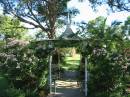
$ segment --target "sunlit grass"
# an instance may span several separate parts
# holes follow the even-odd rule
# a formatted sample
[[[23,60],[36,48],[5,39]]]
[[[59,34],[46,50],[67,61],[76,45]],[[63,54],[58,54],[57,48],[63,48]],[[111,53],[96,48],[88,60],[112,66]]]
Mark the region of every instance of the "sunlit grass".
[[[68,56],[64,59],[67,60],[80,60],[80,55],[78,54],[73,55],[75,56]]]
[[[73,71],[77,69],[80,63],[80,55],[79,54],[75,54],[75,56],[66,56],[65,59],[65,64],[63,66],[64,69],[67,70],[72,70]]]

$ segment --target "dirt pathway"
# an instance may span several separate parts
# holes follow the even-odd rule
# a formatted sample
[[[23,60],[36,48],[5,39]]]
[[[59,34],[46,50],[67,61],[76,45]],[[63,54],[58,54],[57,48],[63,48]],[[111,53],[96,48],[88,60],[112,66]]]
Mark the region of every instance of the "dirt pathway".
[[[77,82],[75,81],[71,81],[67,80],[69,81],[65,80],[67,81],[57,81],[56,84],[57,82],[57,86],[56,95],[53,97],[85,97],[81,91],[80,93],[80,90],[78,86],[77,87]]]

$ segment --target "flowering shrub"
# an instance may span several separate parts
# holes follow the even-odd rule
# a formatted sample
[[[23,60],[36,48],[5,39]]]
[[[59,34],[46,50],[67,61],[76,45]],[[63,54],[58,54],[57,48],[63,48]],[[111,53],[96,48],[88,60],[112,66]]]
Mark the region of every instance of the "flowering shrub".
[[[48,69],[47,61],[47,57],[49,53],[44,53],[48,50],[46,49],[44,50],[40,49],[38,44],[30,43],[18,40],[10,40],[12,41],[8,41],[6,45],[2,46],[1,45],[0,62],[0,73],[4,75],[7,79],[9,83],[8,89],[10,89],[14,88],[14,90],[20,90],[27,95],[28,95],[28,97],[33,97],[32,94],[36,95],[35,96],[35,97],[39,95],[40,91],[46,91],[45,88],[46,88],[45,86],[47,83],[47,79],[48,73],[47,69]],[[6,90],[7,91],[9,91],[5,93],[7,93],[10,91]],[[30,93],[29,95],[28,93],[29,91]],[[20,93],[19,91],[18,93]],[[30,94],[31,96],[29,96]]]

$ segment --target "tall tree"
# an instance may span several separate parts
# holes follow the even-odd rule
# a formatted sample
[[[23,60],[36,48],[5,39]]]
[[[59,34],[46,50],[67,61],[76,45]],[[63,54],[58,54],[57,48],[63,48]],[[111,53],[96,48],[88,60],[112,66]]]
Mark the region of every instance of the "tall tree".
[[[67,3],[67,2],[71,0],[0,0],[0,4],[1,4],[3,8],[5,13],[8,14],[10,14],[16,17],[23,22],[27,23],[31,25],[35,28],[39,28],[44,32],[47,34],[48,38],[54,38],[55,36],[56,22],[62,19],[59,17],[64,17],[66,15]],[[77,12],[76,10],[75,12]]]
[[[127,19],[124,24],[124,31],[128,34],[126,35],[130,35],[130,16],[128,17],[127,18]]]

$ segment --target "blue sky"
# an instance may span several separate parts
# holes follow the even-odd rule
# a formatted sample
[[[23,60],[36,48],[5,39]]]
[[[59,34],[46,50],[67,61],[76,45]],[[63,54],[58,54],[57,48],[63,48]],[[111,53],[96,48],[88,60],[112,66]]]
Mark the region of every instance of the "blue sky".
[[[107,10],[108,6],[107,5],[103,5],[99,7],[97,7],[97,10],[99,11],[95,12],[94,12],[90,5],[89,1],[88,0],[84,0],[84,1],[83,3],[79,3],[78,0],[71,0],[68,4],[68,6],[69,8],[74,7],[78,9],[79,9],[80,13],[80,14],[76,16],[73,20],[78,22],[83,21],[89,22],[87,21],[92,20],[99,16],[103,16],[108,18],[107,20],[107,24],[108,24],[112,23],[110,22],[115,20],[124,21],[129,15],[130,17],[130,12],[124,12],[126,11],[121,12],[109,13]]]
[[[95,8],[98,10],[96,11],[94,11],[90,5],[89,1],[88,0],[84,0],[84,2],[80,3],[79,4],[78,0],[72,0],[68,3],[68,7],[70,8],[74,7],[78,9],[80,13],[81,14],[78,14],[75,18],[71,19],[76,22],[80,22],[83,21],[87,22],[96,18],[100,16],[108,17],[107,18],[107,24],[110,25],[112,21],[118,20],[116,21],[122,21],[126,20],[127,17],[130,16],[130,12],[127,12],[125,11],[112,13],[110,10],[107,9],[110,8],[106,5],[103,5],[99,7]],[[74,32],[76,32],[76,26],[74,26],[72,25],[71,27]]]
[[[76,22],[80,22],[83,21],[87,22],[96,18],[97,17],[102,16],[107,17],[107,24],[110,25],[112,21],[116,20],[121,21],[127,20],[126,19],[129,15],[130,17],[130,12],[122,11],[124,12],[119,12],[111,13],[107,11],[108,6],[107,5],[103,5],[99,7],[95,8],[99,11],[94,12],[90,5],[89,1],[88,0],[84,0],[84,2],[80,3],[79,4],[78,0],[72,0],[68,3],[68,7],[70,8],[74,7],[78,9],[80,13],[81,14],[78,14],[75,18],[71,19]],[[76,26],[74,26],[72,25],[71,27],[74,32],[76,32]],[[2,8],[0,8],[0,13],[2,13]],[[26,26],[30,26],[31,25],[25,24]],[[33,31],[31,30],[30,32],[34,32],[34,29]],[[64,29],[60,30],[63,31],[63,30]]]
[[[87,22],[94,19],[99,16],[102,16],[107,17],[107,24],[110,24],[112,21],[117,20],[122,21],[126,20],[127,17],[130,16],[130,12],[123,11],[123,12],[108,13],[107,9],[108,7],[107,5],[103,5],[95,9],[99,10],[96,12],[94,12],[90,5],[89,1],[87,0],[82,0],[85,1],[81,3],[79,2],[77,1],[79,0],[70,0],[72,1],[68,2],[68,6],[69,8],[73,7],[77,8],[80,12],[80,14],[79,14],[74,18],[71,20],[78,22],[83,21]],[[2,14],[2,8],[0,8],[0,14]]]

